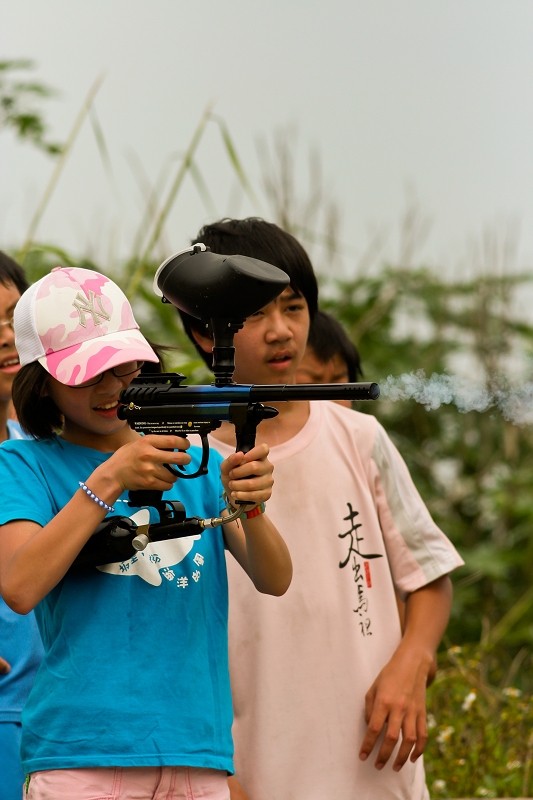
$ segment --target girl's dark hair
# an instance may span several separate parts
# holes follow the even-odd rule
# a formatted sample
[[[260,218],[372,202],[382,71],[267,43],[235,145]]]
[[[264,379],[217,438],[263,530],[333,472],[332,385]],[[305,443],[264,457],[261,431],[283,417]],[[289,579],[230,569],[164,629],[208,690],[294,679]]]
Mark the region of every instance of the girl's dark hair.
[[[270,263],[286,272],[290,276],[291,287],[306,300],[312,320],[318,308],[318,287],[316,277],[310,260],[305,250],[296,238],[276,225],[259,218],[251,217],[240,220],[226,218],[202,228],[190,244],[202,242],[215,253],[226,255],[242,255],[252,257]],[[179,312],[185,331],[206,364],[211,367],[211,354],[203,351],[196,343],[192,334],[192,330],[205,334],[205,329],[198,320],[180,311]]]
[[[21,294],[27,289],[29,285],[24,272],[20,266],[10,257],[2,251],[0,251],[0,282],[5,286],[12,283],[17,288],[20,294]]]
[[[36,361],[21,367],[15,377],[12,388],[12,398],[18,420],[24,431],[37,439],[45,439],[50,438],[63,427],[63,418],[62,414],[51,397],[44,395],[48,379],[50,375],[40,363]],[[159,373],[163,370],[162,357],[162,350],[169,349],[156,344],[150,343],[160,360],[159,363],[146,362],[141,369],[141,373]]]
[[[37,439],[43,439],[50,438],[63,427],[63,417],[52,398],[43,394],[50,375],[40,363],[37,361],[21,367],[15,377],[12,388],[12,398],[19,422],[24,431]]]
[[[359,352],[356,347],[350,340],[344,328],[335,318],[323,311],[319,310],[311,324],[308,341],[308,346],[312,348],[318,360],[323,363],[330,361],[335,355],[339,355],[346,364],[350,383],[356,381],[363,374]]]

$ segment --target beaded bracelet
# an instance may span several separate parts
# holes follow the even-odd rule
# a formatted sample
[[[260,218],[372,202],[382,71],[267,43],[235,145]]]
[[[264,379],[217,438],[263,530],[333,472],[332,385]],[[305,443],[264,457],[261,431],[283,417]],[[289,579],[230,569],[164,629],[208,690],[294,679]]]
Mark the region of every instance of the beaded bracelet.
[[[82,490],[94,501],[108,512],[114,512],[115,508],[109,505],[99,498],[88,488],[86,484],[79,480],[79,485]]]

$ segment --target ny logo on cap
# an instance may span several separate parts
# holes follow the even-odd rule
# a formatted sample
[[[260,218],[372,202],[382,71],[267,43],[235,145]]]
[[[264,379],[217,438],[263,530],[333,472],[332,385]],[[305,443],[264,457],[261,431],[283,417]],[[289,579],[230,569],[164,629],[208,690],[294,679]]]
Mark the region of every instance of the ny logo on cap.
[[[89,290],[89,297],[88,299],[79,292],[78,292],[74,301],[72,304],[78,312],[80,323],[83,327],[86,327],[86,314],[91,314],[94,325],[98,325],[102,324],[102,320],[110,320],[111,318],[103,308],[101,296],[96,296],[92,290]],[[95,309],[95,298],[98,305],[100,310]]]

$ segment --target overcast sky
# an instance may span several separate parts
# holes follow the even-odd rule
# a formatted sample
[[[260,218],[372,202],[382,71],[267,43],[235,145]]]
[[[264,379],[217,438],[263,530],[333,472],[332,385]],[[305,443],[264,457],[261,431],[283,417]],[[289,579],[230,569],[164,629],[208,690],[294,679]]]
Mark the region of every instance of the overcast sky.
[[[90,124],[84,125],[37,235],[80,254],[90,248],[103,263],[116,242],[123,254],[131,247],[143,203],[130,163],[136,157],[153,182],[167,157],[184,151],[209,100],[227,124],[243,162],[258,191],[260,173],[255,145],[258,135],[270,138],[278,127],[297,127],[299,192],[305,196],[307,151],[318,147],[330,193],[342,211],[342,240],[361,253],[375,229],[388,233],[386,252],[394,258],[399,220],[405,206],[406,186],[413,186],[424,212],[434,223],[422,256],[447,268],[459,262],[469,240],[481,237],[484,227],[520,228],[519,264],[533,267],[533,3],[529,0],[176,0],[0,0],[0,58],[34,58],[37,78],[59,90],[58,97],[44,105],[52,139],[65,139],[90,85],[103,72],[106,77],[96,99],[96,111],[108,145],[117,191],[109,185]],[[53,168],[51,160],[3,131],[0,137],[0,247],[19,245]],[[246,199],[240,202],[217,126],[209,125],[196,157],[219,213],[258,213]],[[192,183],[187,179],[167,226],[168,248],[180,249],[209,216]],[[348,272],[356,261],[348,257],[343,268]],[[261,197],[261,212],[268,216],[268,206]]]

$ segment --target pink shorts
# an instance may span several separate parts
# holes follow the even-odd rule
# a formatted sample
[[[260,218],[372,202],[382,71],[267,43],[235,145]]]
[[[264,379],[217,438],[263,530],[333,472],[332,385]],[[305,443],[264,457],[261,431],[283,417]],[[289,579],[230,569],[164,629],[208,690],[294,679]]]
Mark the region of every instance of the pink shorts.
[[[200,800],[230,800],[229,792],[226,772],[212,769],[167,766],[169,767],[124,768],[115,767],[107,768],[72,769],[32,772],[27,793],[23,788],[23,800]]]

